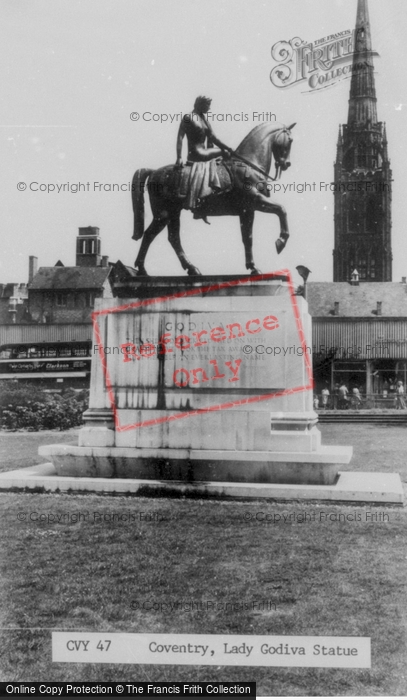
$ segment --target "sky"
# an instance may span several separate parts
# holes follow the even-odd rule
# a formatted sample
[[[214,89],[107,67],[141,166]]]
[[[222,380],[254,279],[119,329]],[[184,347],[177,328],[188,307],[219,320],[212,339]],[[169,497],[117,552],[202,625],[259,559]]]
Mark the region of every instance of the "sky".
[[[277,42],[299,37],[308,43],[355,27],[357,0],[205,0],[39,0],[1,0],[2,97],[0,115],[1,186],[3,210],[0,282],[26,282],[29,255],[37,255],[40,266],[53,266],[60,258],[65,265],[75,265],[75,242],[79,226],[99,226],[103,254],[132,266],[140,244],[131,240],[133,220],[130,191],[109,192],[105,186],[120,184],[126,191],[137,168],[157,168],[175,161],[178,120],[154,121],[151,115],[171,115],[191,111],[196,95],[212,96],[213,128],[218,137],[234,149],[258,122],[252,113],[275,113],[277,121],[288,125],[294,122],[291,168],[282,174],[281,185],[315,183],[315,192],[286,191],[271,196],[286,207],[291,236],[284,252],[277,257],[274,243],[279,234],[279,221],[275,215],[256,213],[254,225],[254,258],[262,273],[303,264],[311,269],[310,281],[332,281],[333,217],[333,194],[319,183],[332,183],[339,123],[346,123],[350,80],[345,78],[326,89],[310,91],[306,81],[281,90],[271,83],[270,72],[276,65],[270,50]],[[407,275],[405,231],[406,207],[407,100],[405,79],[407,23],[404,0],[369,0],[373,47],[380,57],[374,60],[379,120],[386,122],[393,177],[393,282]],[[205,274],[245,274],[244,253],[237,216],[213,218],[209,227],[184,210],[181,217],[181,239],[188,257]],[[145,261],[151,275],[185,275],[163,231],[155,240]],[[32,191],[42,186],[66,184],[64,192]],[[220,114],[248,115],[248,120],[221,121]],[[89,184],[88,191],[73,192],[77,183]],[[129,117],[134,111],[141,115],[137,122]],[[18,182],[28,185],[24,192],[17,189]],[[146,207],[146,225],[151,219]]]

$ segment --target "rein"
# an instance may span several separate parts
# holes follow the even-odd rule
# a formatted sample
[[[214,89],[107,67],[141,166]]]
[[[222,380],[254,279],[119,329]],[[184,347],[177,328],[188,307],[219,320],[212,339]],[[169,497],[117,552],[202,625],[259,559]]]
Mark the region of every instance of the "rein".
[[[237,159],[249,166],[260,173],[269,180],[274,181],[277,179],[279,167],[276,164],[276,174],[274,178],[272,177],[262,169],[258,166],[254,164],[250,161],[232,151],[232,156]]]
[[[253,163],[247,159],[239,155],[234,151],[232,151],[232,156],[248,165],[255,170],[261,173],[263,176],[272,181],[276,180],[278,176],[280,166],[276,165],[276,173],[274,178],[272,177],[261,168]],[[281,132],[284,133],[284,129],[281,129]]]

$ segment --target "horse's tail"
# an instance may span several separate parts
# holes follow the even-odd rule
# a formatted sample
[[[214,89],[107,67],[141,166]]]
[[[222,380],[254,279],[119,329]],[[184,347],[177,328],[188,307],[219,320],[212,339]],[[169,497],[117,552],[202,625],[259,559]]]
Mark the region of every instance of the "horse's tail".
[[[134,229],[132,238],[135,240],[141,239],[144,233],[144,190],[146,181],[153,171],[154,170],[144,168],[136,171],[132,181],[132,199],[134,215]]]

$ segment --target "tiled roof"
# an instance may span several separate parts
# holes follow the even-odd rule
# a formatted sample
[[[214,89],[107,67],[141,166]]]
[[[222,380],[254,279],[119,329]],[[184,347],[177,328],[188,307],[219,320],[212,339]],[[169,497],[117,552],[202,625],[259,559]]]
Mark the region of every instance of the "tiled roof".
[[[381,317],[407,317],[407,285],[403,283],[381,282],[367,282],[354,286],[346,282],[308,282],[307,287],[307,298],[311,317],[329,317],[333,316],[344,317],[377,317],[377,302],[381,302]],[[338,313],[334,314],[335,302],[339,302]]]
[[[53,289],[57,290],[88,289],[100,289],[111,272],[111,267],[58,267],[41,267],[28,286],[29,290],[40,290]]]

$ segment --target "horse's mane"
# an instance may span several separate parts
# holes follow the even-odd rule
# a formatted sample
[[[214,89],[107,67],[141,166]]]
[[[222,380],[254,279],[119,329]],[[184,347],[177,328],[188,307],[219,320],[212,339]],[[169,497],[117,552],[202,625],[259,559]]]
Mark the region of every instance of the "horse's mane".
[[[286,128],[286,125],[276,122],[265,122],[256,126],[250,131],[239,145],[235,151],[236,153],[240,153],[245,150],[250,149],[251,151],[253,143],[256,143],[258,147],[272,133]]]

